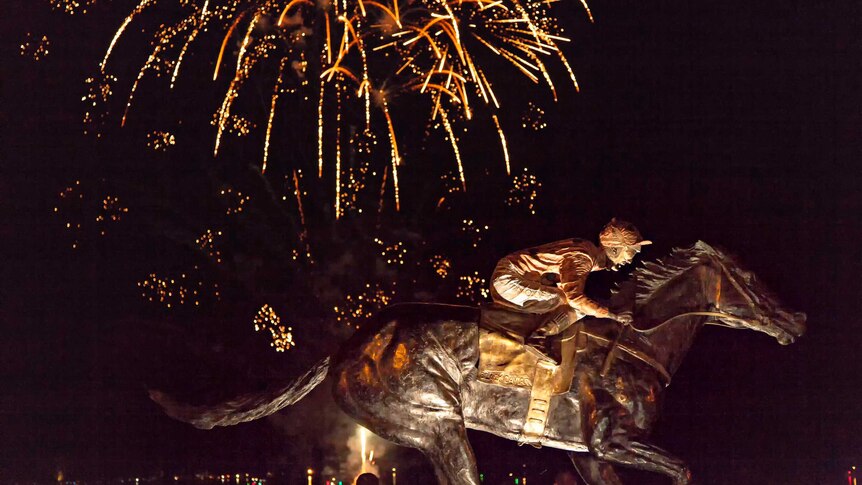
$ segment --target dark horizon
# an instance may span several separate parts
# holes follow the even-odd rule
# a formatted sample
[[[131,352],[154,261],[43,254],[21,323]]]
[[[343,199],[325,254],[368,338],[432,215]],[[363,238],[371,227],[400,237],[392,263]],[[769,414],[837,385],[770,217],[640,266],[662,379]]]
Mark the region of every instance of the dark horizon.
[[[566,47],[581,86],[580,94],[558,86],[560,101],[554,105],[540,95],[549,128],[538,132],[511,130],[510,146],[516,169],[528,167],[544,182],[538,215],[498,221],[481,251],[466,257],[487,279],[495,261],[510,251],[567,237],[593,238],[612,215],[633,221],[654,244],[640,258],[655,259],[698,240],[728,248],[791,308],[808,314],[808,334],[786,348],[762,335],[710,328],[699,338],[668,390],[654,440],[688,461],[701,484],[845,484],[847,469],[862,465],[862,261],[857,244],[862,234],[862,126],[860,4],[733,0],[718,4],[619,1],[590,4],[597,22],[590,24],[574,4],[562,16],[574,41]],[[188,99],[164,98],[165,86],[151,87],[129,127],[120,130],[113,118],[101,140],[82,135],[81,96],[129,2],[97,3],[85,17],[52,12],[48,1],[11,0],[2,11],[2,125],[3,266],[0,293],[0,483],[50,482],[60,468],[70,478],[113,480],[157,470],[262,469],[324,461],[324,446],[298,446],[297,438],[344,426],[323,391],[274,417],[229,428],[201,431],[167,417],[146,395],[155,384],[198,390],[208,383],[257,384],[300,358],[276,353],[243,322],[230,327],[238,313],[205,315],[212,328],[182,326],[185,314],[159,321],[160,311],[142,311],[137,282],[156,261],[182,262],[188,254],[137,230],[154,228],[130,210],[128,226],[71,251],[69,236],[53,211],[60,190],[77,180],[118,190],[154,205],[135,209],[170,221],[158,229],[167,234],[218,204],[206,200],[213,130],[207,123],[219,90]],[[546,478],[570,465],[562,451],[530,449],[484,433],[470,432],[480,469],[501,471],[513,463],[527,463]],[[420,226],[429,166],[453,163],[447,145],[437,143],[407,154],[404,228]],[[495,180],[499,145],[479,136],[461,140],[468,181]],[[193,120],[172,126],[181,141],[167,159],[146,150],[145,131],[168,125],[172,115]],[[125,82],[147,56],[146,43],[139,38],[122,46],[131,61],[116,62]],[[52,39],[48,55],[38,63],[18,53],[27,33]],[[418,453],[391,448],[388,455],[421,472],[431,470]],[[241,180],[243,165],[258,164],[259,153],[238,145],[232,153]],[[619,274],[590,277],[590,290],[601,296]],[[187,71],[185,89],[206,88],[210,74]],[[639,483],[665,483],[661,477],[623,471],[622,478]],[[478,217],[494,221],[496,206],[489,202],[470,207]],[[162,339],[182,327],[201,342]],[[515,80],[504,96],[519,107],[522,86]],[[247,356],[235,368],[223,363],[228,356],[242,353]],[[492,188],[475,189],[491,199],[505,197]],[[310,359],[310,346],[298,346],[296,355]]]

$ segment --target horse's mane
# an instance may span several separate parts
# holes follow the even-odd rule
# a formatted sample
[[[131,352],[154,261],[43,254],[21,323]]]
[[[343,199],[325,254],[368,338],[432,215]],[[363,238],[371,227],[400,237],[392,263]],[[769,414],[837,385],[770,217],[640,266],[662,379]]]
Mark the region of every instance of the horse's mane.
[[[619,284],[613,291],[613,295],[631,290],[633,284],[636,304],[645,303],[660,288],[670,281],[711,257],[722,259],[727,258],[722,252],[702,241],[699,241],[689,248],[674,248],[669,255],[654,261],[648,261],[633,270],[629,280]]]

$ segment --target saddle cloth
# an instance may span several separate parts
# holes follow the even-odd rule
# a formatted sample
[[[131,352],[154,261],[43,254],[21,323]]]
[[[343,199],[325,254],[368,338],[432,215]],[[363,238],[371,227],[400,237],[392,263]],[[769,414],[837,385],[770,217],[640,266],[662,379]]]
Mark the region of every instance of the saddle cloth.
[[[539,325],[541,316],[519,313],[493,306],[482,309],[479,333],[479,380],[486,383],[530,390],[530,401],[520,442],[539,447],[549,416],[550,400],[552,396],[569,392],[577,362],[577,350],[586,348],[586,335],[579,331],[582,325],[573,325],[560,335],[552,337],[549,347],[555,347],[561,357],[559,366],[529,351],[524,344],[525,338]]]

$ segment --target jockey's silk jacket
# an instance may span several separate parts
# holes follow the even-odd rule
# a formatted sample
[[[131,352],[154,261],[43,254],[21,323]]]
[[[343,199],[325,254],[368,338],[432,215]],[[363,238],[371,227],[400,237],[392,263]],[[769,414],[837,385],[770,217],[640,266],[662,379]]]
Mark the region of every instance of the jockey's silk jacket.
[[[573,308],[579,318],[586,316],[608,317],[608,309],[587,297],[584,293],[587,278],[592,271],[604,269],[606,255],[602,250],[589,241],[580,239],[567,239],[511,253],[498,262],[493,273],[491,285],[491,296],[496,303],[527,313],[546,313],[566,303]],[[552,280],[558,281],[557,287],[552,285]]]

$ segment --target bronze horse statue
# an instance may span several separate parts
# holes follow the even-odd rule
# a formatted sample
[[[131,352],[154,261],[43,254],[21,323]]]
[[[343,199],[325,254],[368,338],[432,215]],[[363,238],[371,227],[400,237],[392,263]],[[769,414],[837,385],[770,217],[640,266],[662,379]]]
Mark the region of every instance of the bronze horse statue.
[[[626,329],[622,338],[612,337],[620,329],[617,323],[599,319],[586,321],[582,331],[587,335],[568,392],[551,397],[548,421],[538,444],[568,451],[574,465],[587,485],[621,484],[613,467],[621,466],[665,474],[676,484],[691,484],[691,474],[683,461],[647,441],[658,414],[659,395],[683,360],[698,331],[707,324],[762,332],[787,345],[805,332],[805,314],[786,312],[756,279],[723,252],[700,241],[689,249],[676,249],[667,257],[634,270],[630,280],[618,287],[610,306],[633,309],[635,323]],[[478,378],[480,308],[430,304],[401,304],[385,308],[371,325],[348,340],[332,363],[328,357],[292,383],[211,406],[186,406],[157,391],[151,391],[151,397],[163,406],[167,414],[201,428],[231,425],[269,415],[302,398],[328,375],[333,376],[333,395],[342,409],[370,431],[397,444],[419,449],[432,461],[439,483],[449,485],[480,485],[480,478],[466,432],[469,427],[512,440],[521,440],[530,401],[530,390],[485,383]],[[617,352],[611,363],[610,352]]]

